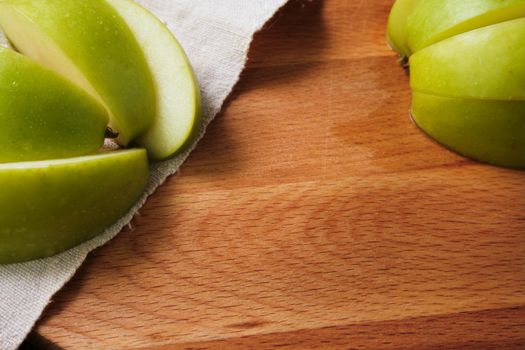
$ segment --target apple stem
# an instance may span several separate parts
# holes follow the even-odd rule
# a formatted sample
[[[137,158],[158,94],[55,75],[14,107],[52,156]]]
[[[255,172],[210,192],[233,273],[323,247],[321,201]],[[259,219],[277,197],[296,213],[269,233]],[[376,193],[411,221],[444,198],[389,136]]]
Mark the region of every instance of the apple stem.
[[[403,56],[401,54],[398,58],[398,64],[404,68],[408,68],[409,64],[409,58],[407,56]]]
[[[116,139],[119,135],[119,133],[115,131],[108,127],[107,126],[105,133],[105,138],[112,139]]]

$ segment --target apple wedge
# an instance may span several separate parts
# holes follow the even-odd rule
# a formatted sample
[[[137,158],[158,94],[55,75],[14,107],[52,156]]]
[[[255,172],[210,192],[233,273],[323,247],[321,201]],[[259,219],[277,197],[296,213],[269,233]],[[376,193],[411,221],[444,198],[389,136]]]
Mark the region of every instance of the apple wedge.
[[[525,101],[505,101],[466,99],[442,97],[414,92],[411,113],[416,124],[428,134],[442,144],[463,155],[488,163],[508,167],[525,169]]]
[[[525,17],[525,0],[421,0],[416,3],[407,19],[403,34],[407,36],[404,42],[410,52],[414,53],[430,45],[462,33],[513,19]]]
[[[132,207],[142,194],[148,179],[148,167],[146,150],[138,149],[60,160],[0,164],[0,246],[0,264],[20,262],[54,255],[72,247],[101,233],[125,214]]]
[[[410,51],[406,44],[406,23],[409,16],[412,12],[415,6],[420,0],[397,0],[394,4],[391,10],[388,21],[387,32],[387,39],[391,48],[398,52],[401,57],[406,57],[410,56]]]
[[[411,73],[411,86],[414,91],[424,93],[450,97],[465,98],[503,100],[525,100],[525,17],[474,30],[445,40],[424,49],[412,55],[410,59]]]
[[[85,92],[69,81],[10,49],[0,48],[0,163],[23,161],[62,158],[85,155],[96,151],[103,145],[108,116],[105,108]]]
[[[155,90],[152,78],[143,53],[125,22],[105,0],[76,1],[68,0],[1,0],[0,5],[0,25],[17,50],[62,75],[81,87],[98,100],[109,110],[111,127],[119,133],[118,142],[125,146],[131,141],[145,133],[151,127],[155,113]]]
[[[168,158],[178,151],[199,132],[201,117],[201,98],[198,84],[189,61],[184,51],[168,28],[151,13],[131,0],[107,0],[127,23],[142,49],[152,74],[156,89],[157,97],[156,116],[150,129],[147,133],[138,139],[137,143],[147,149],[150,157],[158,160]]]

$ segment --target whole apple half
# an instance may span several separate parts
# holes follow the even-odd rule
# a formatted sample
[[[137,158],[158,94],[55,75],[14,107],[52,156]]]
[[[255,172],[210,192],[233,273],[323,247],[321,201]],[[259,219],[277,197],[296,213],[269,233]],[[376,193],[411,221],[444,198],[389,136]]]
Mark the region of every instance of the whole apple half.
[[[430,46],[416,53],[410,59],[411,73],[411,84],[413,91],[412,115],[416,123],[424,130],[439,141],[460,153],[485,162],[515,168],[525,168],[525,63],[525,18],[499,23],[458,35]]]
[[[196,137],[201,128],[201,97],[198,83],[193,72],[191,65],[184,51],[169,29],[155,16],[131,0],[108,0],[109,4],[113,6],[126,22],[133,33],[142,49],[154,80],[156,95],[156,114],[151,127],[146,133],[137,140],[138,144],[147,149],[150,157],[158,160],[168,158],[182,149],[186,143]]]
[[[412,116],[415,121],[423,130],[440,142],[462,154],[484,162],[514,168],[525,168],[525,18],[499,23],[455,36],[428,47],[416,53],[410,59],[411,73],[411,84],[413,91]]]
[[[143,52],[128,26],[115,9],[104,0],[75,1],[71,0],[1,0],[0,5],[0,25],[17,50],[74,82],[103,104],[109,110],[111,127],[119,133],[118,140],[124,146],[143,134],[151,127],[155,114],[155,86]]]
[[[390,15],[387,34],[393,48],[405,57],[409,56],[410,78],[413,95],[411,114],[416,124],[425,132],[442,144],[461,154],[483,162],[512,168],[525,169],[525,0],[397,0]]]
[[[29,59],[11,50],[0,47],[0,163],[9,162],[63,158],[83,155],[95,152],[103,145],[108,116],[103,106],[81,89],[69,81]]]
[[[20,262],[51,256],[72,247],[97,235],[127,213],[142,194],[148,179],[148,166],[146,150],[138,149],[58,160],[0,164],[0,203],[3,203],[0,213],[0,264]]]

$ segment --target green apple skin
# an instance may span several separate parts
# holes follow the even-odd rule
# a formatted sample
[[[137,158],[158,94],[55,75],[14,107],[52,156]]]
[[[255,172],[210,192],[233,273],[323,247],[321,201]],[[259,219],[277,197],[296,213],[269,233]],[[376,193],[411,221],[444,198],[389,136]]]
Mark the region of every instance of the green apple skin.
[[[0,163],[73,157],[93,153],[103,145],[108,116],[105,108],[85,92],[69,81],[12,50],[0,48]]]
[[[466,99],[443,97],[414,92],[411,111],[414,120],[418,126],[437,141],[460,154],[483,162],[506,167],[521,169],[525,169],[525,101],[507,101]]]
[[[149,131],[137,140],[138,144],[147,149],[150,157],[156,160],[168,158],[182,149],[189,141],[194,139],[200,130],[201,122],[201,97],[198,83],[186,54],[169,29],[155,16],[133,1],[129,0],[107,0],[127,23],[143,50],[156,86],[157,99],[156,116]]]
[[[51,256],[73,247],[101,233],[129,211],[143,193],[148,179],[148,166],[146,150],[135,149],[67,159],[46,161],[0,164],[0,242],[0,264],[21,262]]]
[[[426,47],[435,43],[465,32],[506,21],[519,18],[525,17],[525,0],[419,0],[414,6],[406,21],[402,34],[406,36],[404,40],[398,38],[399,42],[403,42],[409,52],[414,53]]]
[[[155,91],[154,84],[142,51],[125,22],[105,0],[84,0],[80,1],[64,0],[1,0],[0,5],[0,25],[10,40],[19,51],[49,68],[70,79],[104,104],[110,113],[110,126],[119,133],[118,142],[125,146],[131,141],[145,133],[151,127],[155,113]]]
[[[411,53],[406,44],[406,23],[408,18],[416,5],[420,0],[396,0],[391,10],[388,21],[387,30],[387,39],[390,46],[402,57],[408,57]]]
[[[411,86],[414,91],[442,96],[462,98],[506,100],[525,100],[525,17],[493,25],[472,31],[450,38],[428,47],[412,55],[410,59],[411,73]]]

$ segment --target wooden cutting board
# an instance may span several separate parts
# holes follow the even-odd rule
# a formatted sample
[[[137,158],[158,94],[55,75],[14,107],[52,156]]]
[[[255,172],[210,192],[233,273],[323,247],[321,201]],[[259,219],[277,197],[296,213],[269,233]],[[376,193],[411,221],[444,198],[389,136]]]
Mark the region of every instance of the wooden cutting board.
[[[247,68],[237,88],[199,146],[176,177],[172,178],[151,198],[131,228],[91,256],[70,284],[55,297],[29,341],[51,349],[374,349],[525,349],[525,173],[477,164],[444,149],[426,137],[408,119],[410,96],[407,75],[385,43],[385,25],[392,0],[328,0],[324,1],[291,1],[255,39]]]

